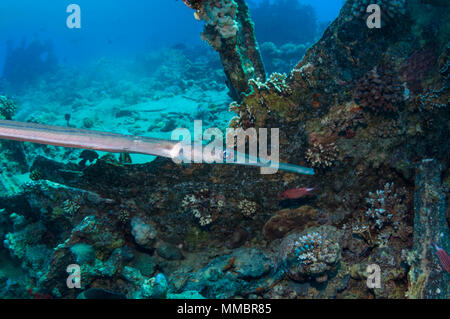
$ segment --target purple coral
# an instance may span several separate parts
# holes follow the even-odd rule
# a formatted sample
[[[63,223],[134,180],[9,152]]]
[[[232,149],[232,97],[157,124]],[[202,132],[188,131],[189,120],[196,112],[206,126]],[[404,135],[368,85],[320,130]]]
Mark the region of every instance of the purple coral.
[[[409,57],[404,64],[400,70],[400,72],[407,83],[409,88],[413,93],[417,94],[422,91],[422,84],[424,80],[427,73],[436,65],[438,56],[437,58],[436,50],[434,46],[425,46],[424,48],[414,51]]]
[[[375,113],[390,112],[397,112],[400,104],[403,100],[403,88],[397,76],[389,66],[378,66],[365,74],[358,84],[355,93],[355,101],[363,108]]]
[[[366,211],[366,216],[375,223],[375,228],[380,229],[392,222],[394,218],[397,220],[401,219],[403,214],[406,212],[406,207],[404,202],[406,195],[406,190],[402,188],[396,190],[394,187],[394,182],[390,183],[385,183],[384,188],[374,192],[370,192],[366,200],[368,207]]]

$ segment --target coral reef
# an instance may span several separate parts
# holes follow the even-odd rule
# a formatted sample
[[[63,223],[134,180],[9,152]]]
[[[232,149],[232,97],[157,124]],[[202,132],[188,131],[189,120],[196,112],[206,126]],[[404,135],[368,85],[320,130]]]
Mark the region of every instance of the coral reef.
[[[257,208],[257,204],[255,202],[245,199],[241,201],[240,201],[238,205],[238,207],[242,212],[243,215],[247,217],[254,217],[254,216],[256,213]]]
[[[305,155],[307,161],[314,167],[324,168],[331,167],[337,159],[338,150],[334,142],[322,142],[320,139],[313,135],[310,135],[310,148],[307,149]]]
[[[34,81],[46,73],[53,71],[57,66],[58,62],[53,50],[53,46],[50,41],[42,42],[38,40],[34,40],[28,43],[24,39],[19,46],[15,47],[12,42],[7,42],[7,53],[5,59],[3,71],[3,76],[9,83],[11,85],[18,89],[22,89],[27,84]]]
[[[386,183],[383,189],[379,190],[373,193],[371,191],[366,199],[368,207],[365,214],[371,220],[375,223],[375,227],[379,229],[383,228],[386,224],[392,222],[395,213],[397,219],[405,213],[407,208],[402,204],[403,198],[406,194],[406,190],[402,188],[398,194],[394,188],[394,183]]]
[[[287,77],[285,74],[273,73],[266,82],[259,79],[252,79],[248,81],[248,83],[251,89],[251,93],[246,96],[252,96],[255,100],[241,103],[232,102],[229,110],[237,114],[229,123],[229,127],[234,128],[241,128],[245,130],[251,127],[261,127],[256,119],[264,120],[264,115],[272,111],[278,111],[278,104],[283,97],[290,95],[292,91],[286,81]],[[276,93],[275,97],[271,94]]]
[[[203,188],[193,194],[187,195],[184,198],[182,202],[182,208],[186,211],[190,211],[195,218],[198,219],[201,226],[206,226],[208,225],[218,218],[225,205],[225,198],[221,195],[212,193],[209,189]]]
[[[350,102],[343,106],[338,106],[331,110],[330,113],[321,120],[321,125],[330,129],[334,133],[343,136],[347,138],[352,138],[356,135],[356,130],[361,126],[365,126],[366,120],[364,113],[360,106],[354,103]]]
[[[318,282],[326,282],[335,270],[339,261],[341,249],[337,241],[331,239],[340,236],[337,230],[324,226],[317,228],[310,228],[301,233],[293,233],[285,237],[281,243],[280,248],[282,256],[282,263],[287,275],[294,280],[299,281],[303,281],[313,279]]]
[[[222,256],[215,258],[204,267],[200,269],[187,278],[179,278],[185,283],[180,283],[180,289],[187,291],[199,291],[204,292],[204,297],[209,298],[230,298],[233,296],[249,297],[249,295],[260,295],[277,279],[266,277],[272,270],[272,263],[268,256],[258,249],[252,248],[240,248],[235,250],[232,254]]]
[[[0,119],[7,120],[11,120],[13,117],[17,109],[17,107],[13,101],[9,99],[5,96],[0,96]]]

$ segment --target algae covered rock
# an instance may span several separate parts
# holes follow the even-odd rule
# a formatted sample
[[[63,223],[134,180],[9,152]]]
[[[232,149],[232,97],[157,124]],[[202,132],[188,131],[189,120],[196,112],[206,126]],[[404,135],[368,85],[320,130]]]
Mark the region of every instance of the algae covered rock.
[[[281,238],[285,235],[291,231],[295,229],[300,231],[309,226],[314,226],[314,219],[317,218],[318,211],[310,206],[302,206],[295,209],[286,209],[279,211],[273,216],[267,222],[264,226],[263,230],[264,236],[270,240]]]
[[[271,259],[261,250],[252,248],[240,248],[235,250],[232,254],[218,257],[214,259],[204,267],[192,274],[183,289],[189,291],[197,291],[207,298],[230,298],[238,296],[245,296],[255,291],[260,287],[265,280],[264,276],[270,273],[273,267]]]
[[[148,278],[144,276],[136,269],[129,266],[125,266],[122,272],[122,276],[128,281],[135,286],[135,289],[130,291],[127,296],[127,297],[135,299],[162,299],[166,297],[168,290],[168,282],[164,274],[160,273],[154,277]]]
[[[172,244],[166,243],[159,243],[156,248],[157,254],[161,257],[167,260],[180,260],[184,258],[184,257],[180,249],[176,246]]]
[[[131,221],[131,225],[132,229],[131,232],[137,244],[144,248],[152,249],[156,239],[156,230],[149,224],[145,222],[142,218],[138,217],[134,217]]]
[[[398,256],[391,247],[387,246],[388,247],[380,247],[376,248],[371,256],[362,262],[351,267],[350,272],[350,276],[354,279],[364,281],[367,291],[371,291],[375,297],[380,299],[391,298],[399,299],[404,298],[405,290],[406,287],[399,284],[406,276],[406,265],[402,263],[401,256]],[[380,287],[368,288],[366,282],[369,276],[373,274],[373,269],[378,269],[380,272]]]

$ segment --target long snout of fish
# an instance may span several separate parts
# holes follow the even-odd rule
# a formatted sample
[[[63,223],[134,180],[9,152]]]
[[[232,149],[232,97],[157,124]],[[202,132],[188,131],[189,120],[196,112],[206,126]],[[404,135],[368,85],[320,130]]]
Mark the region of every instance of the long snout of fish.
[[[33,123],[4,120],[0,120],[0,139],[20,141],[73,148],[86,149],[119,153],[132,153],[153,155],[172,159],[179,162],[193,160],[200,158],[203,163],[221,163],[223,158],[222,154],[218,154],[205,160],[202,147],[185,148],[181,142],[148,137],[142,137],[90,130],[58,126],[45,125]],[[259,158],[254,158],[251,162],[248,155],[245,155],[246,161],[242,162],[238,161],[223,161],[224,163],[229,164],[252,166],[257,167],[275,167],[279,170],[308,175],[314,175],[314,169],[276,161],[264,162]]]

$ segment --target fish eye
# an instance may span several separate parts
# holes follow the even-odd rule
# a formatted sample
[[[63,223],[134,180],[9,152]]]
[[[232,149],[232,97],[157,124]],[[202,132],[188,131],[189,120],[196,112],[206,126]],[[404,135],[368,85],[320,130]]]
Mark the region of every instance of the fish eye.
[[[231,155],[231,154],[228,150],[224,150],[226,151],[223,151],[223,158],[225,159],[229,159]]]

